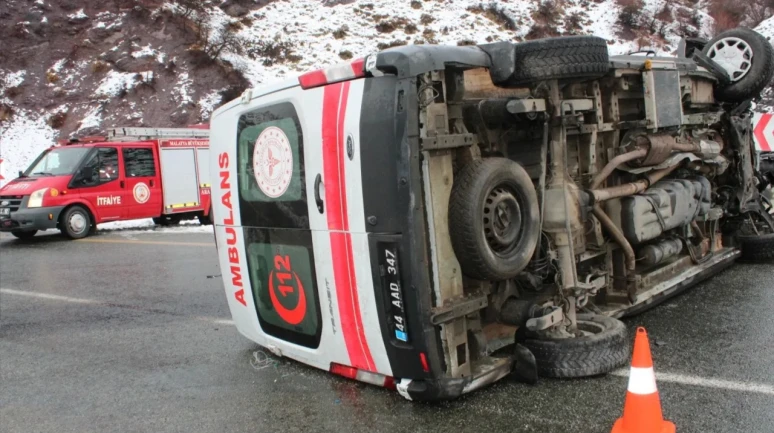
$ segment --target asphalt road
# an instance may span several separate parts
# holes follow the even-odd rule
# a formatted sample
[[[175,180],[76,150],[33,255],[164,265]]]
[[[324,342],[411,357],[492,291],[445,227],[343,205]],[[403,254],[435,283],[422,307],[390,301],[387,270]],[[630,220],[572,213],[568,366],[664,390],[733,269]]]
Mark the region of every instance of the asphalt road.
[[[396,393],[339,378],[288,360],[268,358],[260,348],[239,335],[231,324],[220,279],[210,277],[219,273],[211,234],[172,234],[118,232],[104,233],[84,241],[67,241],[56,235],[36,237],[33,242],[22,243],[0,234],[0,430],[4,432],[276,432],[328,431],[345,432],[459,432],[463,431],[552,432],[608,432],[621,411],[627,379],[621,375],[567,381],[543,380],[533,387],[507,380],[453,402],[432,405],[407,402]],[[773,432],[774,423],[774,264],[738,265],[686,293],[626,323],[632,328],[643,324],[649,331],[665,416],[675,422],[679,432]]]

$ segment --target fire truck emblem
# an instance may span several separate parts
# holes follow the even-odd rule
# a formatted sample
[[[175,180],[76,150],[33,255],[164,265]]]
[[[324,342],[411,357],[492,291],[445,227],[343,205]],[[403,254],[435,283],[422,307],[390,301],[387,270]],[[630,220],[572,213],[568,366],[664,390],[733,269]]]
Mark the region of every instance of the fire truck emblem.
[[[288,139],[283,130],[277,127],[267,127],[259,136],[255,143],[253,155],[253,168],[256,181],[262,192],[270,198],[278,198],[286,192],[291,182],[293,174],[293,153]]]
[[[137,203],[141,204],[145,203],[149,200],[150,196],[150,191],[147,185],[143,182],[139,182],[134,186],[133,191],[133,196]]]

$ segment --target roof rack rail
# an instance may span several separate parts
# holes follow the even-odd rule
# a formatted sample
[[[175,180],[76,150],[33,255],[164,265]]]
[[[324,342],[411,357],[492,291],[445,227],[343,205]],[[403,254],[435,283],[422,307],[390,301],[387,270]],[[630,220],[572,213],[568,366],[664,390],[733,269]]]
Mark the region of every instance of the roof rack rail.
[[[108,129],[108,141],[144,140],[164,138],[209,138],[209,130],[197,128],[161,128],[139,127],[117,127]]]

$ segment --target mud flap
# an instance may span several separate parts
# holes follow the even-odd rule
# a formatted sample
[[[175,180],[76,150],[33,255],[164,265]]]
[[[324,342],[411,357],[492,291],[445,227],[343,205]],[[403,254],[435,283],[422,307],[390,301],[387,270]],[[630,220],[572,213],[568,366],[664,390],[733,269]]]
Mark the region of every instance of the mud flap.
[[[522,345],[517,343],[514,348],[513,357],[515,362],[512,371],[512,375],[517,381],[529,384],[536,384],[538,380],[538,376],[536,360],[533,353],[529,349]]]

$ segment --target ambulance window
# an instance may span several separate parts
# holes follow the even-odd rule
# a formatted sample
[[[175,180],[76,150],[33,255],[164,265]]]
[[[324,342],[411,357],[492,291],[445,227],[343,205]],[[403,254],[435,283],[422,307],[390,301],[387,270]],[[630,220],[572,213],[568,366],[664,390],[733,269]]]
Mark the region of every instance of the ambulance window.
[[[242,223],[246,226],[308,229],[308,211],[305,186],[303,135],[299,119],[292,103],[285,102],[255,109],[240,116],[237,131],[237,177]]]
[[[93,186],[112,181],[117,179],[119,174],[118,159],[118,153],[116,148],[98,148],[96,152],[84,163],[83,168],[90,167],[92,175],[90,178],[79,177],[76,183],[80,186]]]
[[[125,173],[126,177],[152,177],[156,175],[153,151],[148,148],[124,148],[123,151],[125,167]]]
[[[309,231],[293,230],[283,230],[279,231],[255,229],[245,230],[245,238],[247,245],[248,266],[256,309],[261,327],[266,333],[289,342],[309,347],[318,347],[322,327],[317,287],[315,278],[314,257]]]

